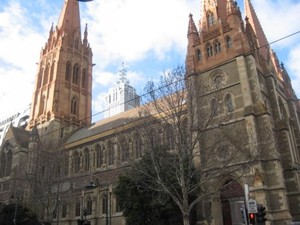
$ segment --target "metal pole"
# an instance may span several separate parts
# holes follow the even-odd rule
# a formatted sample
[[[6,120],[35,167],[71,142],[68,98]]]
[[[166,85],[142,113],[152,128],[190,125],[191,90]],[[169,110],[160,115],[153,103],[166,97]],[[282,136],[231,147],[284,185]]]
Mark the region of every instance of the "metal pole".
[[[109,225],[108,220],[108,187],[106,187],[106,225]]]
[[[59,225],[59,215],[60,207],[59,209],[60,204],[60,200],[58,198],[57,202],[58,200],[57,205],[57,225]]]
[[[111,225],[111,192],[109,192],[109,225]]]
[[[18,199],[19,198],[16,198],[15,205],[14,217],[13,221],[14,225],[16,225],[16,219],[17,213],[17,209],[18,203],[17,205]]]

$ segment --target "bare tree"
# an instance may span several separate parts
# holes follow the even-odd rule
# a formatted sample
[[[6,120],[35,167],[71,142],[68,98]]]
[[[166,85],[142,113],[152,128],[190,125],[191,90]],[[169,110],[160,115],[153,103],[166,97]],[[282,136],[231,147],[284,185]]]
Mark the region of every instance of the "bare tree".
[[[60,194],[63,190],[63,178],[67,175],[68,171],[68,155],[59,146],[55,145],[48,144],[46,145],[39,141],[37,144],[37,148],[35,152],[34,163],[35,168],[31,168],[33,173],[29,173],[27,181],[31,187],[32,191],[29,198],[31,203],[31,207],[35,209],[35,210],[42,219],[43,222],[50,224],[56,216],[58,210],[60,198]]]
[[[160,198],[170,197],[181,210],[184,225],[190,225],[190,213],[199,202],[217,191],[209,186],[219,177],[225,176],[234,173],[241,177],[256,157],[251,154],[246,131],[241,121],[235,121],[233,117],[233,109],[230,100],[226,103],[227,111],[223,113],[218,106],[219,100],[224,94],[218,86],[214,86],[214,91],[210,91],[210,87],[206,84],[200,84],[192,77],[187,78],[183,68],[179,67],[163,74],[159,83],[149,82],[145,89],[148,94],[143,99],[144,103],[140,112],[141,118],[137,127],[144,137],[144,150],[149,158],[148,165],[142,164],[137,161],[132,161],[133,169],[144,178],[144,188],[155,190]],[[161,154],[161,146],[167,147],[170,154]]]

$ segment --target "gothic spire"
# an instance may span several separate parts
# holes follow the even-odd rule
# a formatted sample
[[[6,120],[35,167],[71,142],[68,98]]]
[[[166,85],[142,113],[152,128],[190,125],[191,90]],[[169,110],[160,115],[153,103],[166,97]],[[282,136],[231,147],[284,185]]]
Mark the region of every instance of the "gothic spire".
[[[260,54],[264,57],[263,58],[267,60],[268,58],[269,52],[269,48],[268,41],[266,37],[262,27],[260,23],[256,13],[251,2],[251,0],[245,0],[244,5],[245,3],[245,14],[248,19],[257,38],[259,50]]]
[[[191,14],[190,13],[189,18],[188,31],[188,35],[193,35],[191,34],[196,35],[198,36],[198,31],[195,24],[193,19],[193,15]]]
[[[88,39],[87,41],[88,37],[88,27],[87,23],[85,27],[84,34],[83,45],[86,46],[88,45]]]
[[[227,0],[227,15],[233,14],[234,13],[238,13],[240,12],[237,2],[234,0]]]
[[[80,18],[79,5],[78,1],[74,0],[65,0],[64,4],[58,23],[58,29],[65,31],[71,31],[69,32],[77,31],[79,34],[80,36]]]

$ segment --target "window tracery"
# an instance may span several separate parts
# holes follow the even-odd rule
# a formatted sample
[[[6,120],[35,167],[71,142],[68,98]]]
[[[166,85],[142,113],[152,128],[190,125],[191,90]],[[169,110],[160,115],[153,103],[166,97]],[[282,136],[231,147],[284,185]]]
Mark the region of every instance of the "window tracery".
[[[197,60],[200,61],[201,61],[202,57],[201,50],[199,49],[198,48],[196,53],[197,55]]]
[[[12,154],[11,146],[8,144],[5,146],[0,158],[0,169],[1,169],[0,173],[0,177],[5,177],[10,176],[11,172],[12,162],[13,155]]]
[[[70,81],[71,73],[71,63],[69,60],[66,65],[66,69],[65,78],[66,81]]]
[[[215,18],[213,13],[209,11],[207,14],[208,25],[209,27],[213,25],[215,22]]]
[[[73,71],[73,77],[72,82],[77,85],[78,85],[79,81],[79,73],[80,69],[79,71],[79,66],[77,62],[74,66]]]
[[[213,50],[212,46],[208,43],[206,47],[207,53],[207,57],[209,57],[213,56]]]
[[[228,113],[233,112],[234,110],[233,100],[231,94],[227,93],[225,96],[225,101],[226,109]]]
[[[219,41],[215,41],[215,54],[217,54],[221,52],[221,45]]]
[[[227,48],[232,48],[232,41],[230,37],[228,36],[227,35],[226,42]]]
[[[217,117],[219,112],[217,111],[219,110],[218,107],[218,103],[217,99],[213,98],[211,101],[211,113],[212,117]]]
[[[77,100],[76,96],[74,96],[71,101],[71,114],[76,115],[77,115],[77,106],[78,108]]]

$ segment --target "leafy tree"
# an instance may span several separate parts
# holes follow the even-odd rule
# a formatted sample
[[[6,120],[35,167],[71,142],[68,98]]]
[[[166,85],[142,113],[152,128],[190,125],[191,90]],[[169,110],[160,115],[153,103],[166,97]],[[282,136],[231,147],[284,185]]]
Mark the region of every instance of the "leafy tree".
[[[37,215],[32,211],[30,209],[19,204],[15,204],[9,203],[11,204],[0,204],[0,224],[3,225],[40,225],[40,223],[37,218]]]
[[[151,162],[153,157],[157,158],[156,162],[160,162],[156,166],[160,168],[164,180],[169,183],[175,183],[176,179],[174,179],[173,174],[170,170],[171,169],[170,164],[173,164],[176,159],[173,154],[169,152],[165,146],[157,146],[154,152],[146,152],[142,157],[135,165],[135,167],[126,175],[119,177],[119,181],[117,186],[115,189],[115,193],[117,196],[121,207],[126,218],[126,223],[132,225],[166,225],[170,224],[175,225],[182,225],[182,216],[179,208],[171,198],[165,193],[161,191],[159,185],[153,185],[151,178],[155,174],[153,165]],[[174,187],[178,192],[181,188],[175,185]],[[192,182],[196,183],[196,179]],[[191,198],[195,198],[195,196],[191,196]],[[151,177],[149,177],[150,173]]]
[[[133,169],[126,175],[120,176],[117,187],[115,189],[115,193],[117,196],[121,207],[126,218],[126,224],[135,225],[182,225],[182,219],[180,211],[178,207],[165,193],[159,192],[152,188],[151,189],[145,188],[147,186],[148,178],[142,173],[139,172],[142,170],[137,170]],[[149,166],[149,154],[145,154],[138,163],[141,168],[148,164]],[[168,159],[171,155],[163,148],[157,148],[157,154],[163,156],[163,158]],[[151,164],[148,168],[149,173],[152,169]],[[166,172],[166,177],[169,174]]]

